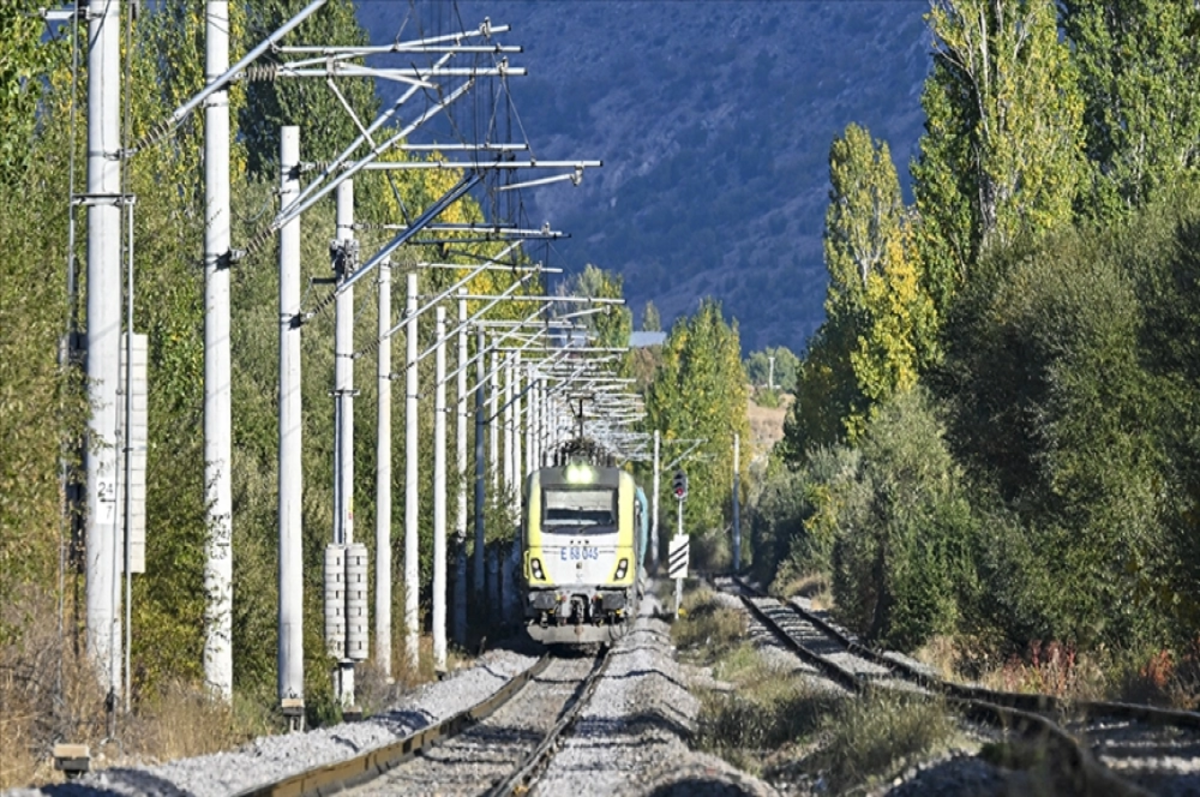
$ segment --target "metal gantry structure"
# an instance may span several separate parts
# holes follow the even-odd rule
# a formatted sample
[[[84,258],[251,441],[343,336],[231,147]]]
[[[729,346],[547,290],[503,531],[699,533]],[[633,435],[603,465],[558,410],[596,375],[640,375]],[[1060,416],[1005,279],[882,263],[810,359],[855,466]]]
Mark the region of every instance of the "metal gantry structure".
[[[441,224],[442,213],[497,173],[534,172],[506,179],[495,191],[578,181],[599,160],[516,160],[529,142],[464,142],[441,146],[410,141],[423,125],[469,94],[481,76],[505,80],[525,73],[507,59],[522,50],[494,39],[509,28],[484,21],[477,29],[378,46],[283,45],[284,37],[326,3],[315,0],[230,67],[228,0],[206,0],[206,86],[132,146],[120,142],[120,0],[90,0],[86,14],[89,28],[88,191],[72,199],[88,208],[88,285],[121,285],[121,212],[133,199],[121,193],[123,165],[202,106],[205,117],[205,476],[210,534],[206,558],[205,675],[214,695],[227,701],[232,696],[232,420],[230,338],[230,270],[238,261],[277,237],[279,274],[278,691],[281,707],[300,728],[304,709],[303,616],[301,336],[314,311],[301,301],[300,240],[304,213],[329,197],[336,201],[335,241],[331,249],[334,278],[334,510],[325,570],[326,649],[338,661],[334,686],[345,708],[354,704],[354,665],[369,655],[390,676],[392,635],[392,381],[405,385],[404,650],[410,665],[419,659],[419,609],[420,405],[433,397],[433,514],[432,632],[434,668],[445,671],[448,629],[463,640],[467,624],[468,489],[475,485],[474,591],[484,590],[485,501],[490,486],[515,519],[523,474],[550,462],[554,451],[568,438],[585,433],[632,459],[645,457],[646,438],[627,431],[643,411],[613,367],[623,349],[596,347],[584,334],[586,316],[620,300],[531,294],[531,288],[556,271],[521,255],[525,243],[562,237],[562,232],[504,222]],[[261,76],[266,69],[274,79],[322,79],[351,117],[360,134],[331,163],[304,162],[298,127],[283,127],[280,134],[279,210],[268,225],[238,251],[230,238],[229,87],[234,81]],[[119,589],[122,571],[116,484],[117,385],[121,298],[118,291],[88,292],[87,369],[92,410],[86,471],[87,646],[105,684],[119,696],[122,643]],[[364,258],[354,216],[354,179],[377,171],[451,169],[459,180],[412,218],[376,229],[387,239]],[[374,646],[368,644],[367,548],[354,537],[354,360],[376,354],[377,409]],[[452,241],[500,241],[500,253],[478,262],[422,262],[406,267],[404,317],[394,323],[390,296],[402,246]],[[373,121],[358,118],[336,83],[346,76],[400,82],[406,90]],[[368,347],[354,347],[354,286],[373,274],[378,295],[378,327]],[[420,294],[419,272],[454,268],[459,278],[438,293]],[[395,162],[380,160],[388,151],[434,151],[468,153],[470,158]],[[510,272],[510,286],[492,295],[467,292],[479,275],[495,270]],[[400,53],[432,59],[426,66],[376,67],[368,59]],[[392,337],[405,337],[404,371],[392,371]],[[419,350],[419,319],[433,315],[433,344]],[[434,383],[421,392],[419,364],[432,356]],[[454,468],[453,550],[448,547],[450,467]],[[405,103],[433,91],[437,99],[410,115]],[[493,63],[454,66],[456,56],[489,56]],[[455,555],[453,613],[447,603],[451,549]],[[448,415],[455,417],[455,457],[447,455]],[[475,425],[475,473],[468,474],[471,415]],[[265,68],[254,62],[268,50],[285,60]],[[128,246],[132,269],[132,209]]]

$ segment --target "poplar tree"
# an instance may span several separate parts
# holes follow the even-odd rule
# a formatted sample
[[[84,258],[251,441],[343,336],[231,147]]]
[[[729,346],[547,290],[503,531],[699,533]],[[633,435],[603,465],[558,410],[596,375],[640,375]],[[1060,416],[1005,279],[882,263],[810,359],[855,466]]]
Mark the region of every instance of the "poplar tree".
[[[936,0],[927,18],[933,37],[935,63],[921,99],[928,118],[913,172],[928,272],[925,280],[941,312],[956,289],[969,278],[969,271],[981,250],[1028,235],[1035,235],[1071,222],[1073,204],[1083,173],[1083,104],[1067,44],[1060,41],[1054,0]]]
[[[339,98],[324,81],[304,79],[255,81],[248,86],[246,108],[238,119],[239,130],[247,145],[250,172],[274,179],[279,149],[279,128],[284,125],[299,125],[302,151],[305,160],[318,161],[330,160],[354,139],[358,131]],[[367,32],[356,21],[354,5],[344,0],[332,0],[288,36],[289,43],[317,43],[342,46],[369,44]],[[249,0],[247,13],[248,38],[258,42],[296,14],[308,3],[303,0]],[[378,115],[379,103],[372,81],[367,78],[337,78],[337,88],[365,126]]]
[[[832,144],[830,154],[831,192],[826,219],[825,256],[830,278],[826,301],[827,319],[812,341],[798,377],[796,402],[785,426],[787,456],[796,461],[815,447],[857,438],[875,405],[916,384],[918,374],[936,355],[937,314],[922,282],[923,271],[902,202],[898,178],[886,142],[873,142],[867,130],[853,124]]]
[[[689,475],[689,492],[685,507],[685,527],[690,533],[720,529],[731,505],[733,434],[740,434],[744,453],[741,458],[742,485],[748,475],[750,430],[747,407],[749,392],[740,354],[738,327],[726,323],[716,300],[705,299],[694,316],[677,319],[663,347],[663,363],[645,396],[648,427],[660,430],[671,452],[671,440],[704,439],[696,452],[681,465]],[[669,506],[670,479],[663,479],[661,506]]]
[[[36,112],[44,81],[54,60],[55,48],[42,40],[43,25],[38,11],[42,4],[34,0],[14,0],[0,17],[0,118],[5,121],[0,127],[0,185],[13,186],[28,165],[36,122]]]
[[[647,301],[642,316],[642,323],[641,327],[643,331],[652,332],[657,332],[662,331],[662,325],[660,313],[652,301]]]
[[[1200,164],[1200,83],[1197,79],[1197,66],[1200,61],[1200,9],[1185,0],[1064,0],[1063,25],[1070,40],[1085,104],[1087,153],[1092,165],[1092,190],[1086,211],[1097,216],[1119,213],[1144,204],[1178,180],[1195,177]]]

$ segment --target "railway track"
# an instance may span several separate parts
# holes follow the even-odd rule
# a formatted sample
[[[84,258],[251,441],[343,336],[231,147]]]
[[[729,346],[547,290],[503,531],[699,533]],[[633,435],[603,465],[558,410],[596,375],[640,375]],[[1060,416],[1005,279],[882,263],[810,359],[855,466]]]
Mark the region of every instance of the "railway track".
[[[746,608],[792,652],[842,688],[855,693],[884,689],[940,695],[965,717],[1038,742],[1062,767],[1077,794],[1145,795],[1160,791],[1154,786],[1163,780],[1155,764],[1173,758],[1200,755],[1200,714],[1132,704],[1098,701],[1064,701],[1051,695],[1002,692],[945,681],[905,661],[864,646],[819,615],[794,602],[767,597],[739,578],[733,580],[734,589]]]
[[[594,657],[542,657],[532,667],[515,677],[491,697],[464,712],[393,743],[339,763],[318,767],[241,793],[246,797],[284,796],[341,793],[359,797],[403,793],[436,793],[440,795],[517,794],[535,780],[562,734],[567,731],[602,676],[610,658],[606,648]]]

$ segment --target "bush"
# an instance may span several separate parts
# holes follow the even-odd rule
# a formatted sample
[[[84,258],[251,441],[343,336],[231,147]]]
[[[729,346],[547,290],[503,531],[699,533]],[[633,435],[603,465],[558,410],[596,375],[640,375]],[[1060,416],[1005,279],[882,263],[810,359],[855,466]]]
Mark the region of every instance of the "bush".
[[[944,442],[943,429],[926,394],[921,389],[900,394],[880,408],[865,430],[861,446],[862,464],[852,483],[856,500],[845,505],[853,511],[840,513],[833,555],[833,590],[839,613],[848,624],[870,637],[903,649],[915,649],[933,635],[955,629],[960,599],[971,592],[970,545],[974,535],[970,508],[962,492],[959,473]]]

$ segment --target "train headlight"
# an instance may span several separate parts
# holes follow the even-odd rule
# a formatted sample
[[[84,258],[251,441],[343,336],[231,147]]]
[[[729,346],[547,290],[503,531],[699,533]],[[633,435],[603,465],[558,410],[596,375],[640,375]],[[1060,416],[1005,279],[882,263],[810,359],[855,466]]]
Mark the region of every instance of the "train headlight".
[[[624,578],[628,569],[628,559],[623,558],[619,560],[615,575],[615,580],[620,580]]]
[[[536,580],[545,580],[545,577],[541,562],[538,558],[531,558],[530,564],[533,577]]]
[[[586,464],[580,463],[571,463],[566,470],[566,479],[569,485],[582,485],[592,483],[595,479],[595,474],[591,467]]]

